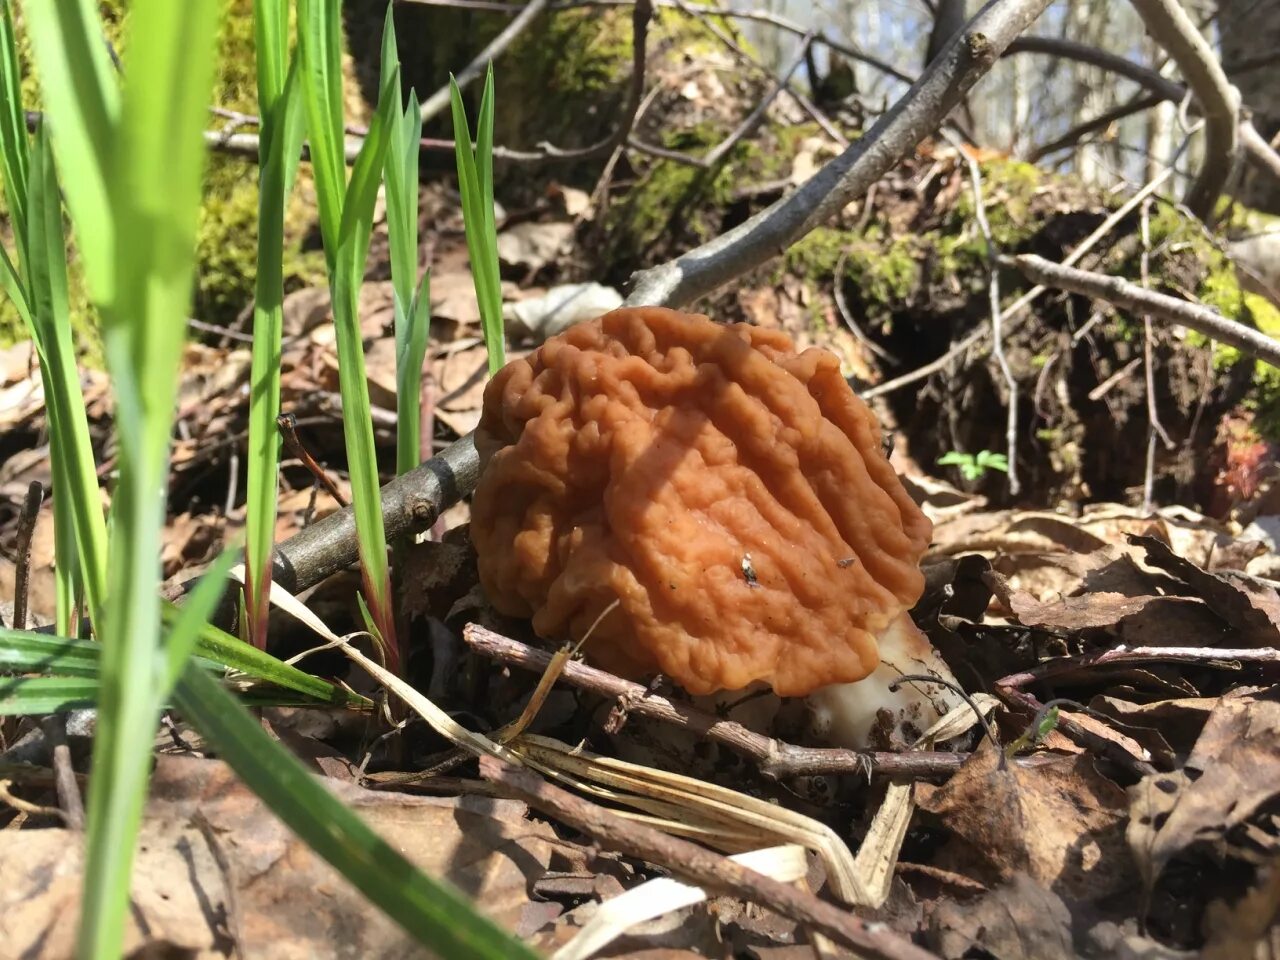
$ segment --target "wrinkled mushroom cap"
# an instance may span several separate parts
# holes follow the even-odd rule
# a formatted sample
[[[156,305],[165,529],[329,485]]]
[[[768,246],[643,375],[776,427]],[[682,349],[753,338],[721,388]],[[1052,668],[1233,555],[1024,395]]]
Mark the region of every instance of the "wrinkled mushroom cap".
[[[720,326],[705,317],[656,308],[623,308],[571,328],[500,371],[488,385],[476,440],[483,466],[473,505],[472,529],[483,587],[498,611],[531,618],[536,633],[551,640],[580,639],[610,603],[620,604],[597,625],[584,650],[590,662],[635,679],[660,671],[694,695],[740,689],[755,681],[768,682],[780,696],[802,696],[824,685],[860,680],[879,664],[875,635],[916,601],[924,588],[919,565],[932,525],[909,497],[883,453],[877,420],[842,378],[836,357],[816,348],[797,354],[786,334],[745,325]]]

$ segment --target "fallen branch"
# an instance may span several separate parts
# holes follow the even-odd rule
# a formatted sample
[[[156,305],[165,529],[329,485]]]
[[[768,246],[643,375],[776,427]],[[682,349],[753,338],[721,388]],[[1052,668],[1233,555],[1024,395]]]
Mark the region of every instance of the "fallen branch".
[[[1263,361],[1280,367],[1280,343],[1257,330],[1229,319],[1206,307],[1152,291],[1118,277],[1108,276],[1056,264],[1035,255],[1026,254],[1001,261],[1017,268],[1033,282],[1102,300],[1137,314],[1148,313],[1152,316],[1188,327]]]
[[[669,262],[635,274],[628,305],[683,306],[773,258],[866,191],[938,127],[980,77],[986,74],[1008,44],[1034,21],[1048,4],[1047,0],[992,0],[952,41],[909,91],[861,138],[792,193],[716,239]]]
[[[414,470],[397,478],[382,489],[382,508],[387,539],[392,542],[430,528],[443,510],[459,500],[474,488],[479,473],[479,461],[472,438],[469,434]],[[291,593],[296,593],[357,562],[358,554],[354,515],[349,507],[312,524],[278,546],[273,555],[273,579]]]
[[[685,703],[674,702],[649,691],[645,686],[571,659],[565,663],[559,678],[572,686],[625,703],[629,715],[637,715],[668,723],[720,744],[755,763],[763,774],[775,780],[804,775],[839,774],[877,775],[913,779],[940,779],[955,773],[969,757],[962,752],[920,751],[897,753],[802,747],[759,734],[734,721],[723,719]],[[521,643],[476,624],[466,624],[462,636],[469,647],[482,656],[535,673],[545,672],[554,655]],[[1029,756],[1018,761],[1032,767],[1039,761]]]
[[[492,757],[480,757],[480,775],[532,807],[592,837],[599,845],[666,868],[710,891],[724,893],[764,906],[856,950],[860,956],[880,960],[936,960],[935,956],[892,931],[884,924],[865,922],[846,909],[824,902],[810,893],[771,878],[695,844],[622,817],[598,805],[551,784],[531,772]]]

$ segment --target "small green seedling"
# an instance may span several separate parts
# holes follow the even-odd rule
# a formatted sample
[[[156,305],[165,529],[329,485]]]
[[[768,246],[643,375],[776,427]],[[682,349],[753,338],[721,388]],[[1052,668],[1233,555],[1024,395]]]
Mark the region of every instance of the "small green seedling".
[[[955,451],[951,451],[945,454],[936,461],[939,466],[957,466],[965,480],[970,482],[980,479],[990,470],[1008,473],[1008,462],[1005,455],[987,450],[982,450],[977,455]]]

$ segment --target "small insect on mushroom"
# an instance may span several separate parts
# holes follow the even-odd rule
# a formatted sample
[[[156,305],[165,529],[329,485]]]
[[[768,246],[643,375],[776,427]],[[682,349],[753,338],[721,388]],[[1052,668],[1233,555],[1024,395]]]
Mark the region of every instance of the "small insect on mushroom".
[[[911,499],[885,456],[879,424],[842,376],[836,356],[816,348],[797,353],[785,333],[657,308],[624,308],[570,328],[500,371],[487,386],[476,441],[483,466],[473,504],[471,529],[483,587],[494,606],[506,615],[529,617],[540,637],[580,640],[607,605],[619,605],[591,634],[583,654],[604,669],[637,679],[661,672],[695,697],[767,684],[780,697],[809,697],[815,724],[839,743],[863,745],[887,708],[892,729],[925,728],[957,699],[952,694],[908,685],[896,695],[884,688],[902,673],[948,672],[906,614],[924,590],[919,561],[930,540],[931,524]]]

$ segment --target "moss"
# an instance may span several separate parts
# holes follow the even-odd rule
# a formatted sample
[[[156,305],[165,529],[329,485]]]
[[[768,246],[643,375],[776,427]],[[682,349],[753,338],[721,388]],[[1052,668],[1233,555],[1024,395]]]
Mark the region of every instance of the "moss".
[[[921,278],[920,258],[915,238],[905,237],[886,242],[880,240],[880,229],[871,227],[860,234],[827,227],[818,227],[786,252],[783,263],[784,270],[808,279],[825,283],[840,273],[839,280],[849,282],[856,294],[861,312],[875,319],[887,318],[904,306],[917,289]]]
[[[194,311],[199,318],[214,323],[229,323],[252,300],[257,258],[257,165],[250,160],[214,152],[207,161],[204,183],[204,197],[197,234],[197,272]],[[219,70],[211,102],[221,107],[256,115],[256,66],[253,37],[252,0],[225,0],[218,41]],[[323,278],[323,260],[320,252],[304,253],[301,244],[311,224],[311,213],[296,191],[286,218],[285,282],[292,287]],[[73,328],[93,346],[95,325],[79,271],[73,267],[69,281]],[[123,0],[99,3],[108,38],[118,54],[123,55],[127,38]],[[40,104],[36,80],[26,66],[30,44],[20,25],[18,42],[24,65],[23,100],[37,110]],[[0,345],[25,334],[12,304],[0,304]],[[310,175],[305,165],[298,174],[301,183]]]
[[[252,301],[257,265],[258,170],[255,162],[236,156],[214,153],[209,158],[204,180],[204,198],[197,233],[197,271],[194,312],[207,323],[228,324]],[[257,114],[256,71],[251,0],[225,0],[219,38],[219,69],[213,102],[226,109],[251,114]],[[296,189],[287,209],[283,266],[286,288],[322,281],[325,272],[321,252],[304,253],[301,244],[312,223],[312,214]],[[299,171],[300,185],[309,181],[310,172],[304,165]]]
[[[994,242],[1001,248],[1014,248],[1034,232],[1031,211],[1032,202],[1044,179],[1044,173],[1032,164],[1008,158],[998,158],[980,163],[984,208]],[[974,195],[972,187],[968,182],[966,170],[966,182],[953,204],[949,226],[956,229],[972,222],[976,230]],[[985,257],[985,240],[979,235],[975,241],[980,259]]]

